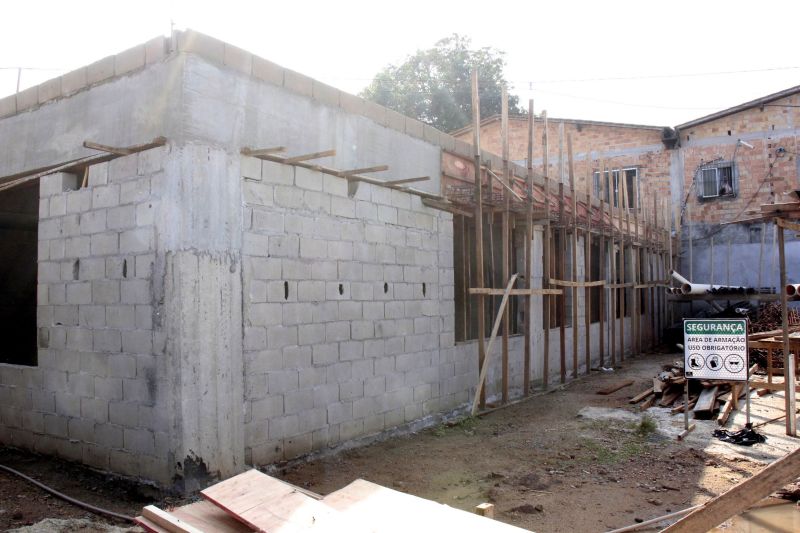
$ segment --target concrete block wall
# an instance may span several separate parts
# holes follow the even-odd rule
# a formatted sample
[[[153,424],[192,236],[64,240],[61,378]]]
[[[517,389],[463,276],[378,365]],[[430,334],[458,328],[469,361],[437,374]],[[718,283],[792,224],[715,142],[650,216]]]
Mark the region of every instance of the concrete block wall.
[[[292,457],[414,421],[465,403],[474,384],[475,366],[454,346],[452,215],[424,207],[417,196],[361,182],[354,197],[349,197],[346,179],[300,168],[243,157],[244,242],[243,249],[245,417],[245,457],[249,464],[261,464]]]
[[[155,311],[151,294],[155,256],[154,213],[158,206],[154,183],[163,178],[163,148],[90,166],[87,187],[80,188],[81,177],[60,173],[42,177],[40,184],[38,267],[38,367],[0,365],[0,442],[82,462],[94,467],[165,483],[169,481],[168,455],[168,419],[163,394],[166,377],[160,347],[164,342],[154,330]]]

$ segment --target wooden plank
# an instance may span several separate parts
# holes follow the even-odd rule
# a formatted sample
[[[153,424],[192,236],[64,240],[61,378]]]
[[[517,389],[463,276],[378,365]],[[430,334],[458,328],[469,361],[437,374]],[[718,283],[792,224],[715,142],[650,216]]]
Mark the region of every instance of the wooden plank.
[[[319,501],[274,478],[253,469],[201,491],[201,496],[251,528],[261,531],[271,531],[289,532],[342,527],[342,518],[333,510]]]
[[[469,218],[473,218],[473,213],[462,209],[457,205],[450,202],[422,197],[421,200],[422,204],[426,206],[444,211],[449,212],[455,215],[458,215]]]
[[[389,180],[384,181],[387,187],[392,187],[403,184],[417,182],[429,181],[431,177],[427,176],[420,176],[418,177],[404,178]]]
[[[726,492],[704,503],[701,507],[665,529],[661,533],[692,533],[700,531],[707,531],[733,516],[747,509],[780,488],[794,480],[800,471],[800,448],[769,465],[760,472],[738,484]]]
[[[629,404],[634,404],[639,402],[651,395],[654,394],[654,388],[650,388],[638,394],[629,400]]]
[[[600,159],[599,168],[600,197],[599,201],[600,205],[600,222],[599,226],[600,232],[600,238],[598,250],[599,272],[600,279],[607,281],[606,258],[607,253],[606,246],[606,230],[604,222],[605,216],[605,199],[604,160]],[[605,316],[607,311],[606,306],[606,295],[604,290],[600,290],[599,295],[599,363],[602,368],[605,364]]]
[[[671,405],[681,396],[682,392],[681,388],[676,387],[672,387],[663,394],[661,399],[659,403],[660,406],[665,407]]]
[[[490,503],[481,503],[475,507],[474,511],[477,515],[489,518],[494,518],[495,513],[495,509],[494,504]]]
[[[95,150],[114,154],[122,156],[129,155],[133,153],[130,148],[118,147],[114,147],[102,144],[87,140],[83,142],[83,147]]]
[[[606,284],[605,280],[590,281],[584,281],[562,280],[550,278],[548,283],[555,285],[569,287],[592,287],[605,286]]]
[[[142,516],[151,522],[172,533],[203,533],[203,531],[177,518],[153,505],[149,505],[143,508]]]
[[[339,174],[340,177],[346,177],[359,174],[367,173],[380,172],[385,171],[389,169],[389,165],[377,165],[379,166],[366,167],[347,170],[340,171]],[[418,180],[422,181],[429,178],[427,176]],[[419,178],[414,178],[415,181]]]
[[[699,397],[693,410],[696,416],[698,413],[707,415],[713,412],[715,408],[716,400],[719,390],[719,386],[715,386],[703,389]]]
[[[105,153],[79,158],[63,163],[30,172],[17,173],[10,176],[0,177],[0,191],[6,190],[41,178],[41,177],[62,171],[67,171],[76,168],[82,168],[90,165],[112,160],[120,156],[113,154],[109,154]],[[146,143],[124,147],[132,153],[136,153],[165,145],[168,140],[164,137],[159,136]]]
[[[324,504],[339,512],[348,523],[376,533],[417,532],[501,533],[522,533],[527,531],[471,512],[460,510],[412,495],[399,492],[358,478],[358,480],[326,496],[323,500]]]
[[[134,518],[134,522],[147,532],[150,533],[172,533],[166,529],[161,527],[157,524],[142,516],[137,516]]]
[[[597,391],[597,395],[609,395],[621,389],[629,386],[634,384],[635,380],[626,380],[626,381],[609,386],[603,389]]]
[[[290,157],[283,159],[284,164],[292,164],[320,158],[331,157],[336,155],[336,150],[334,149],[298,155]]]
[[[257,158],[261,156],[285,152],[286,147],[282,146],[278,146],[274,147],[271,147],[259,149],[253,149],[246,147],[241,149],[241,154],[247,156],[255,157]]]
[[[775,222],[779,227],[793,231],[800,232],[800,223],[795,222],[791,222],[785,219],[781,218],[776,218]],[[785,284],[782,285],[785,286]]]
[[[513,289],[509,292],[511,296],[545,295],[561,295],[564,291],[560,289],[541,289],[535,288],[529,289]],[[484,295],[501,296],[507,292],[503,289],[485,288],[469,288],[469,294],[476,295]]]
[[[591,170],[592,166],[591,161],[591,154],[587,152],[587,158],[589,162],[589,174],[586,180],[586,205],[587,229],[584,233],[584,282],[588,282],[592,274],[592,249],[591,245],[592,241],[592,197]],[[592,308],[591,287],[586,286],[584,290],[584,314],[585,346],[584,350],[586,373],[589,374],[591,366],[591,315]]]
[[[504,180],[490,169],[486,168],[487,174],[496,180],[503,188],[504,194],[509,193],[513,195],[520,201],[524,201],[524,198],[514,191],[508,184],[504,182]]]
[[[786,417],[786,434],[790,436],[796,436],[797,432],[795,413],[796,409],[795,367],[795,359],[790,352],[788,314],[788,303],[786,291],[781,289],[781,321],[784,361],[785,403],[785,412],[792,415]],[[784,288],[787,284],[785,241],[784,231],[787,227],[782,219],[776,219],[776,229],[778,236],[779,262],[780,272],[780,287]],[[800,231],[800,224],[796,227]]]
[[[207,533],[217,532],[244,533],[252,530],[229,515],[224,511],[212,503],[207,501],[199,501],[175,509],[169,512],[175,517]]]
[[[510,290],[517,278],[517,274],[514,274],[509,281],[505,292],[501,301],[489,342],[485,350],[486,357],[483,362],[480,373],[476,392],[471,411],[473,417],[477,412],[479,398],[483,390],[487,372],[488,372],[488,364],[490,357],[492,345],[499,329],[502,316],[508,301]]]

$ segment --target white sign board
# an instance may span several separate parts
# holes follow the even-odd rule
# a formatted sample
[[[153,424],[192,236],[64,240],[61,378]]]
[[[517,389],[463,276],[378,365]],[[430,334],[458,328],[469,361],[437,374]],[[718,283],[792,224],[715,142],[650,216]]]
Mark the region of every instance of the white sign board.
[[[737,381],[747,381],[748,366],[747,333],[747,321],[743,319],[684,319],[685,377],[695,379],[707,379]]]

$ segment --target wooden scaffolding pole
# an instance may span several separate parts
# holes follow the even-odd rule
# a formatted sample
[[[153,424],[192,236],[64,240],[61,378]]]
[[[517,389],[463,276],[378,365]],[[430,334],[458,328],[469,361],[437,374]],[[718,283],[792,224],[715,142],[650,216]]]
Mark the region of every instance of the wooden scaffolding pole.
[[[600,213],[600,238],[598,250],[599,272],[599,278],[608,282],[607,276],[606,259],[607,254],[606,250],[605,209],[605,191],[604,168],[605,164],[604,160],[600,160],[598,176],[599,178],[599,189],[600,197],[599,201]],[[599,366],[603,367],[605,363],[605,330],[606,300],[606,292],[605,288],[601,288],[599,292]]]
[[[546,218],[546,225],[544,229],[544,237],[542,245],[543,253],[543,271],[542,288],[549,288],[552,235],[551,221],[550,188],[548,153],[549,148],[548,141],[548,122],[546,109],[542,113],[543,129],[543,167],[544,183],[543,187]],[[543,389],[547,390],[549,382],[550,335],[552,312],[552,301],[549,295],[544,294],[543,300]]]
[[[508,305],[502,311],[502,402],[507,403],[509,399],[509,342],[510,330]],[[502,214],[502,284],[507,283],[509,278],[510,245],[509,241],[510,197],[508,189],[504,187],[503,194],[504,208]],[[509,187],[511,186],[511,180],[509,164],[508,119],[508,98],[507,89],[503,85],[501,93],[501,131],[502,143],[503,177]]]
[[[563,279],[564,269],[564,259],[567,253],[566,242],[565,217],[564,202],[565,202],[564,187],[564,123],[562,120],[559,124],[559,208],[559,249],[554,259],[558,260],[557,274],[559,279]],[[560,365],[560,379],[561,383],[566,383],[566,348],[565,344],[566,310],[566,293],[560,298],[561,304],[559,311]]]
[[[471,87],[472,91],[473,135],[475,190],[475,211],[474,220],[475,224],[476,288],[484,288],[483,232],[482,189],[480,135],[480,105],[478,87],[478,73],[475,69],[472,73]],[[485,358],[485,300],[483,295],[477,295],[478,349],[478,368],[483,369]],[[475,391],[480,395],[480,407],[485,407],[485,390],[481,388],[479,392]]]
[[[611,315],[609,319],[610,336],[611,336],[610,358],[611,366],[615,366],[616,362],[616,339],[618,296],[617,256],[617,249],[616,239],[614,207],[617,203],[617,188],[613,176],[613,170],[609,166],[608,171],[609,201],[610,238],[610,255],[609,253],[611,275],[613,284],[611,289],[610,298],[611,298],[610,307]]]
[[[620,290],[619,308],[620,320],[619,324],[620,328],[620,343],[619,362],[624,361],[625,347],[625,314],[626,306],[625,302],[627,293],[625,285],[626,278],[625,271],[626,266],[625,255],[625,243],[626,233],[623,224],[624,220],[623,215],[623,204],[625,200],[623,186],[624,180],[623,171],[621,168],[618,172],[617,187],[617,202],[620,231],[620,250],[619,273],[620,282],[622,286]]]
[[[534,111],[533,100],[530,98],[528,109],[528,134],[527,157],[527,209],[525,239],[525,272],[526,288],[533,289],[532,274],[533,228],[533,167],[534,119]],[[524,297],[525,309],[524,368],[523,388],[525,397],[529,395],[530,391],[532,337],[531,333],[532,313],[532,295]]]
[[[569,183],[570,184],[573,216],[571,238],[571,269],[570,278],[572,282],[577,282],[578,222],[578,211],[577,191],[575,183],[573,154],[572,141],[572,136],[570,133],[567,137],[568,167]],[[572,350],[573,354],[572,367],[572,378],[578,378],[578,341],[579,337],[578,314],[578,291],[577,287],[571,287],[572,313]]]
[[[590,152],[587,152],[588,172],[585,183],[586,187],[586,230],[584,234],[584,281],[587,282],[591,280],[592,274],[592,250],[591,246],[592,240],[592,213],[591,156]],[[589,374],[591,369],[591,317],[592,301],[591,294],[592,288],[587,286],[584,290],[584,313],[586,373]]]
[[[643,239],[640,233],[641,229],[639,212],[641,208],[638,185],[638,175],[633,184],[634,218],[634,252],[633,277],[634,287],[641,286],[642,279],[641,274],[642,263]],[[641,353],[642,345],[643,330],[641,317],[642,313],[642,288],[632,290],[634,301],[633,307],[635,319],[636,342],[635,346],[637,355]]]
[[[783,219],[777,218],[774,231],[777,231],[780,274],[781,310],[782,332],[782,346],[784,362],[785,401],[786,423],[786,435],[793,436],[797,435],[796,419],[795,358],[790,351],[788,315],[788,297],[785,288],[787,283],[785,241]]]

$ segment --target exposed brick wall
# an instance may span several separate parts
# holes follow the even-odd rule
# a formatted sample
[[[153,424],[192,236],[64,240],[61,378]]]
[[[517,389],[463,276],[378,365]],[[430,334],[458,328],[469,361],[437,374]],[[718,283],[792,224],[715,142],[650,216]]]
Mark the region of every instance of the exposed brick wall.
[[[669,177],[670,155],[661,142],[661,130],[645,127],[622,126],[564,121],[564,133],[563,156],[565,181],[568,181],[567,150],[567,136],[572,135],[576,188],[585,190],[587,177],[599,169],[601,158],[605,163],[605,167],[614,169],[636,167],[640,169],[643,196],[655,192],[669,195]],[[512,161],[524,162],[527,157],[528,122],[526,118],[514,118],[509,119],[509,156]],[[548,176],[557,181],[559,177],[559,130],[561,121],[554,119],[548,121]],[[484,124],[481,128],[481,148],[495,154],[502,154],[501,125],[499,119]],[[545,174],[542,170],[544,121],[537,118],[535,122],[535,139],[533,155],[535,172]],[[456,134],[456,139],[466,142],[472,142],[472,131]]]
[[[52,174],[41,179],[38,266],[38,312],[39,344],[38,367],[0,365],[0,442],[78,461],[105,470],[167,483],[170,479],[168,464],[168,416],[165,401],[159,392],[164,386],[163,358],[158,358],[164,340],[154,329],[154,307],[151,288],[155,251],[153,217],[158,201],[151,192],[151,181],[161,179],[163,149],[156,149],[91,166],[87,188],[77,189],[79,177],[66,174]]]
[[[690,220],[695,223],[716,224],[753,217],[763,203],[788,201],[786,194],[798,188],[798,144],[797,121],[800,117],[796,108],[770,106],[762,108],[757,107],[680,131],[684,164],[683,169],[684,198],[688,194]],[[692,188],[697,170],[702,164],[719,159],[731,161],[734,156],[739,176],[739,194],[734,198],[698,199],[696,189]],[[794,95],[771,103],[775,105],[800,105],[800,95]],[[737,146],[737,139],[743,139],[755,148],[751,149],[743,145]],[[777,152],[779,148],[785,148],[783,156]]]
[[[300,168],[243,157],[242,163],[244,206],[244,299],[245,431],[246,459],[252,464],[264,464],[388,429],[466,403],[475,376],[474,367],[456,359],[470,357],[454,350],[453,249],[452,214],[424,207],[417,196],[362,182],[353,198],[348,196],[347,180]]]

